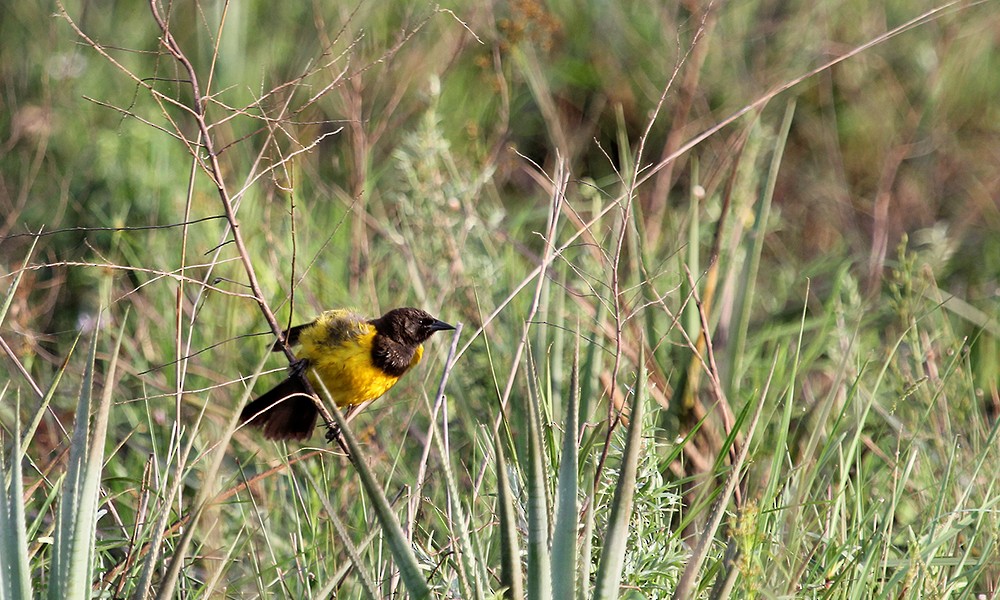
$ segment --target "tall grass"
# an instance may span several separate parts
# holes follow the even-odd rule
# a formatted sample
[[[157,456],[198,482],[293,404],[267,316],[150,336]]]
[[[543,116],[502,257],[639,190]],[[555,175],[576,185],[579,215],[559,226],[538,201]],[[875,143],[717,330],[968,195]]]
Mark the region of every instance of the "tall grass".
[[[57,4],[47,12],[12,4],[0,28],[5,45],[25,48],[0,69],[7,91],[0,161],[0,269],[7,284],[0,319],[4,358],[0,413],[4,434],[0,598],[23,597],[32,590],[125,597],[460,597],[464,598],[991,597],[999,587],[996,506],[1000,241],[992,173],[996,14],[991,3],[810,3],[722,5],[518,1],[491,5],[153,4],[156,11]],[[325,308],[350,305],[371,314],[412,303],[461,326],[454,339],[431,340],[422,365],[343,428],[348,453],[317,435],[305,444],[273,444],[236,422],[243,403],[283,373],[287,361],[266,352],[276,334]],[[90,389],[102,395],[89,435]],[[74,350],[83,331],[91,352]],[[342,417],[325,397],[330,420]]]

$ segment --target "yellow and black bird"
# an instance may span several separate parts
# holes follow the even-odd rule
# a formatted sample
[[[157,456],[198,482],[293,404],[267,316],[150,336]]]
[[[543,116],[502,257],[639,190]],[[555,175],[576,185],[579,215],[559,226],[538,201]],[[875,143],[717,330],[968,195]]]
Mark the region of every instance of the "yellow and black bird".
[[[318,411],[313,399],[307,394],[303,378],[306,373],[312,386],[318,387],[317,378],[322,381],[339,407],[354,407],[379,398],[391,388],[404,373],[419,362],[423,353],[423,343],[436,331],[456,329],[451,325],[436,319],[423,310],[408,307],[393,309],[377,319],[370,319],[351,310],[340,309],[326,311],[312,322],[294,327],[286,332],[287,344],[302,346],[288,378],[247,405],[241,413],[241,422],[263,429],[265,437],[276,440],[309,438],[315,428]],[[280,343],[275,343],[271,351],[281,350]]]

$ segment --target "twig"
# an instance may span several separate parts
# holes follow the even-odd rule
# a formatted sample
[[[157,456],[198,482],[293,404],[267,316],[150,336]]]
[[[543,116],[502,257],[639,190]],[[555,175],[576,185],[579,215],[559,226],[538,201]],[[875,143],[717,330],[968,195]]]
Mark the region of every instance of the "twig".
[[[434,424],[442,407],[446,407],[445,396],[445,390],[446,384],[457,361],[457,350],[460,337],[464,325],[460,322],[455,324],[455,330],[438,387],[430,417],[427,435],[417,474],[417,479],[412,492],[409,504],[409,515],[411,523],[407,530],[408,536],[412,543],[412,536],[415,529],[412,522],[417,510],[426,478],[427,469],[435,428]],[[442,428],[447,427],[447,418],[442,421]],[[449,460],[447,453],[441,460]]]
[[[294,354],[286,342],[284,331],[265,299],[240,229],[231,198],[225,183],[222,169],[204,112],[205,99],[202,94],[196,70],[171,33],[167,24],[160,13],[156,0],[150,0],[150,6],[154,19],[162,33],[161,42],[173,58],[179,62],[188,76],[192,92],[192,115],[197,125],[201,139],[201,145],[208,159],[207,172],[212,180],[221,201],[240,258],[246,272],[253,297],[272,331],[278,339],[282,350],[290,362],[297,360]],[[322,402],[317,402],[317,406],[327,425],[331,429],[332,418]],[[308,381],[304,380],[305,386],[310,393],[314,394]]]

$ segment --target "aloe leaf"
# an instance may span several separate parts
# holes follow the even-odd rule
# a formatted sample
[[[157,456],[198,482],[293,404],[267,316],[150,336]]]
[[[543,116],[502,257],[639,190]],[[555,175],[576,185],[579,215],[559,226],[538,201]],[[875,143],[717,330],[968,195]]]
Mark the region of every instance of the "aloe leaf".
[[[20,422],[15,418],[14,444],[12,443],[10,477],[8,481],[4,469],[4,460],[0,455],[0,482],[4,483],[4,493],[0,493],[0,528],[5,534],[0,536],[0,597],[8,599],[33,597],[31,585],[23,493],[23,477],[21,463],[24,455],[19,446],[20,430]]]
[[[593,596],[595,600],[617,599],[623,570],[636,483],[637,470],[642,442],[641,438],[643,417],[646,401],[646,391],[648,375],[645,365],[645,346],[641,345],[636,386],[621,469],[611,508],[608,527],[598,569]]]
[[[92,401],[97,344],[100,322],[98,318],[91,341],[83,384],[79,396],[69,461],[57,518],[56,536],[48,596],[53,599],[89,599],[92,573],[95,555],[96,529],[104,453],[113,387],[112,383],[117,366],[123,331],[119,333],[105,377],[107,383],[99,401],[92,422],[89,415]]]
[[[552,596],[551,561],[549,550],[549,519],[547,496],[547,474],[542,446],[539,402],[533,385],[535,372],[529,359],[529,405],[526,410],[528,430],[528,465],[527,482],[528,504],[528,557],[527,596],[533,600],[549,600]]]
[[[556,585],[553,590],[555,598],[562,600],[574,600],[576,593],[577,532],[579,519],[578,512],[578,480],[579,450],[577,441],[578,427],[577,421],[579,398],[578,376],[579,368],[579,337],[578,339],[571,372],[569,401],[565,411],[565,421],[563,431],[563,439],[558,478],[557,508],[552,551],[552,577]]]
[[[499,527],[501,538],[501,560],[500,583],[504,590],[504,597],[513,600],[524,600],[524,587],[513,498],[508,472],[508,465],[504,454],[503,445],[498,431],[494,430],[493,437],[496,459],[498,498]]]

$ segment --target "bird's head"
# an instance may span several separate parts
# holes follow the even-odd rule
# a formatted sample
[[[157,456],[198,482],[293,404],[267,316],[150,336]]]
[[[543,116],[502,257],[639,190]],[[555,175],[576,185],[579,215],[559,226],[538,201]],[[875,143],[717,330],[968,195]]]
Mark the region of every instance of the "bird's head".
[[[378,333],[382,334],[399,343],[413,346],[423,343],[435,332],[445,330],[455,330],[454,326],[437,319],[426,312],[416,308],[406,307],[391,310],[379,318],[372,321]]]

